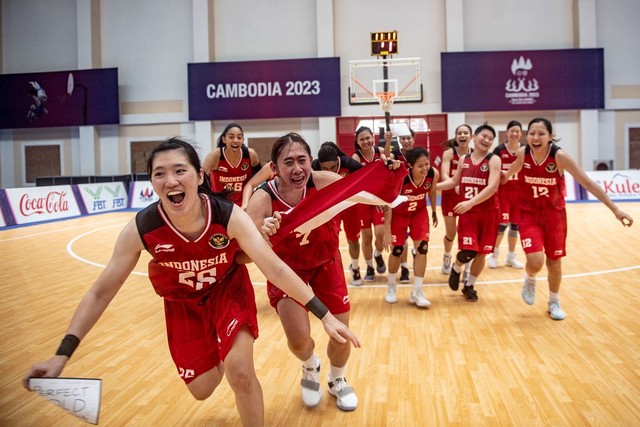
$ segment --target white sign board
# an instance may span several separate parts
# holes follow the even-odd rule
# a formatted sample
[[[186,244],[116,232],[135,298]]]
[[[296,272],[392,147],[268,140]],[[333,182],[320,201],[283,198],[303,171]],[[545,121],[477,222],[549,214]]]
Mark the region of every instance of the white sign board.
[[[77,186],[87,213],[91,214],[111,211],[128,208],[128,197],[123,182],[111,182],[109,183],[103,183],[81,184]]]
[[[141,209],[159,200],[159,197],[155,193],[152,186],[150,181],[132,181],[130,188],[130,208],[137,208]]]
[[[611,171],[586,171],[587,175],[600,186],[613,201],[620,200],[640,200],[640,170],[615,170]],[[597,200],[597,198],[587,191],[589,200]]]
[[[17,188],[5,189],[5,193],[12,213],[17,224],[23,224],[79,216],[81,213],[70,185],[63,186],[47,186],[23,188]]]
[[[29,388],[45,399],[78,418],[89,423],[98,425],[101,399],[101,379],[69,378],[29,378]]]

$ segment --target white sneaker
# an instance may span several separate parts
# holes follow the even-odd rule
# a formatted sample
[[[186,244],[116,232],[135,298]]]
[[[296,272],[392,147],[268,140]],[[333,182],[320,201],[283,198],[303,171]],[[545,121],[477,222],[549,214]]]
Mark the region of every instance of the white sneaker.
[[[446,254],[443,256],[442,273],[448,275],[449,275],[451,271],[452,265],[452,258],[451,254]]]
[[[552,320],[563,320],[566,318],[566,314],[562,309],[558,301],[548,302],[548,312]]]
[[[408,300],[410,304],[413,304],[419,307],[423,308],[427,308],[431,306],[431,302],[425,297],[421,289],[417,290],[412,290],[412,292],[411,292]]]
[[[506,262],[505,260],[505,265],[517,269],[522,269],[524,268],[524,264],[518,260],[516,259],[515,254],[513,256],[507,255]]]
[[[329,380],[328,384],[329,388],[329,393],[337,398],[336,400],[336,404],[339,409],[345,411],[352,411],[356,409],[358,404],[358,400],[353,388],[348,385],[345,377],[338,377],[333,382]]]
[[[303,374],[301,382],[302,390],[302,400],[307,407],[315,407],[320,403],[322,396],[322,392],[320,388],[319,375],[321,363],[320,362],[316,368],[306,368],[303,364],[302,369],[302,374]]]
[[[535,302],[535,281],[529,281],[525,276],[524,282],[521,293],[521,295],[525,303],[532,306]]]
[[[498,264],[497,259],[493,253],[491,253],[487,258],[487,266],[492,269],[496,269],[498,266]]]
[[[387,292],[385,297],[385,301],[390,304],[396,303],[397,302],[396,289],[396,284],[390,284],[390,282],[387,286]]]

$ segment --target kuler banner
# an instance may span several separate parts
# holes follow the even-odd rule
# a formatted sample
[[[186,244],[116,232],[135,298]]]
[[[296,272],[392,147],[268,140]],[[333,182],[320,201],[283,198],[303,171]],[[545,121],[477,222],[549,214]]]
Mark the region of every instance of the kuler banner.
[[[117,124],[119,120],[118,68],[107,68],[97,69],[0,75],[0,129],[23,128]]]
[[[443,112],[499,111],[522,110],[604,109],[604,52],[602,48],[593,49],[573,49],[517,51],[469,52],[455,52],[441,53],[441,70],[442,108]]]
[[[340,61],[338,57],[326,58],[236,62],[192,63],[188,65],[189,120],[217,120],[341,116],[340,85]]]

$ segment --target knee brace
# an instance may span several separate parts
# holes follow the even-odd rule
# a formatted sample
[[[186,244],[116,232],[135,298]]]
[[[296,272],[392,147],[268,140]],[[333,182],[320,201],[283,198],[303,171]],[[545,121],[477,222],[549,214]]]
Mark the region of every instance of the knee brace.
[[[517,237],[518,235],[519,225],[517,224],[511,224],[511,227],[508,233],[509,237]]]
[[[419,254],[426,255],[428,251],[428,242],[426,241],[421,241],[417,248],[417,251]]]
[[[465,264],[472,260],[477,255],[477,251],[467,250],[462,250],[457,253],[456,259],[460,262],[460,263]]]
[[[392,253],[393,256],[399,257],[402,255],[404,247],[402,246],[394,246],[391,253]]]
[[[503,224],[499,224],[498,233],[500,234],[504,233],[507,228],[509,224],[507,223]]]

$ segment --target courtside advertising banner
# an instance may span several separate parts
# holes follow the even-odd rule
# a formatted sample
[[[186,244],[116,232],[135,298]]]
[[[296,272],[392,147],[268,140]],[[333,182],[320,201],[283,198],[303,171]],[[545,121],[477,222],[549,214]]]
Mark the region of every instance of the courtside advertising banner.
[[[221,120],[337,116],[341,116],[340,85],[340,61],[338,57],[326,58],[237,62],[191,63],[188,67],[189,120]]]
[[[0,129],[19,128],[31,128],[115,124],[119,124],[118,68],[101,69],[77,70],[66,71],[0,75]]]
[[[81,215],[80,209],[73,194],[72,186],[68,185],[62,186],[54,186],[21,188],[5,189],[7,201],[12,214],[15,220],[16,224],[24,224],[72,217]]]
[[[150,181],[134,181],[130,183],[130,190],[129,207],[136,209],[141,209],[159,200],[159,198],[153,189],[152,185]]]
[[[640,170],[615,170],[611,171],[586,171],[587,175],[600,186],[613,201],[620,200],[640,200]],[[588,191],[588,200],[599,200]]]
[[[77,185],[77,189],[87,213],[91,214],[124,209],[128,208],[128,198],[123,182],[114,182],[112,183],[98,183]]]
[[[604,51],[600,48],[592,49],[573,49],[517,51],[465,52],[451,52],[441,53],[441,72],[442,112],[534,110],[595,109],[604,109]]]

